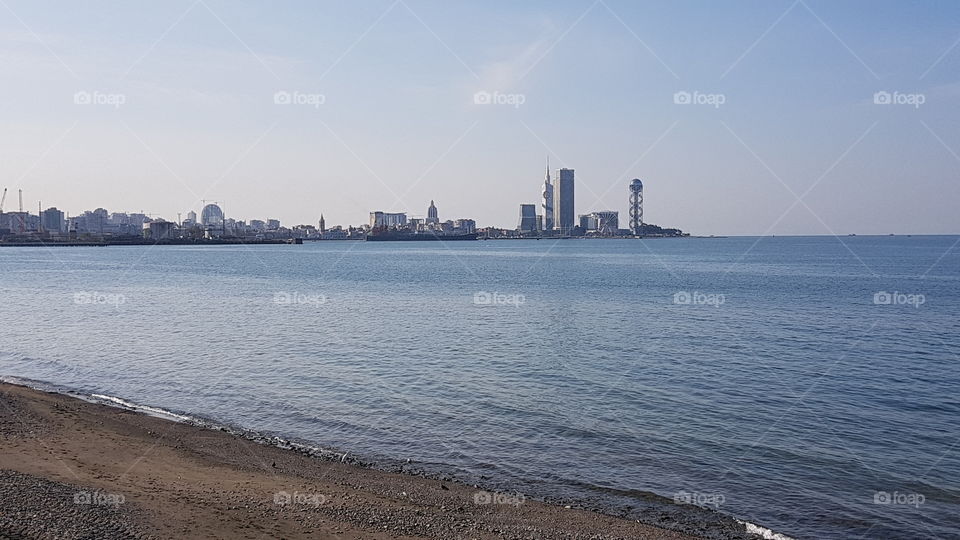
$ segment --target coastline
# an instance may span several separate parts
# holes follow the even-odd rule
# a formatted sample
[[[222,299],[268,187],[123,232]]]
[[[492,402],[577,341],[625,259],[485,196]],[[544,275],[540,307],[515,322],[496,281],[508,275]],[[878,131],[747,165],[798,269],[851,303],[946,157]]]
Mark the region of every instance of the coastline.
[[[497,494],[456,482],[362,467],[334,455],[309,456],[304,452],[258,442],[226,431],[163,418],[163,414],[149,415],[76,397],[0,382],[0,478],[4,487],[0,492],[0,536],[46,537],[113,536],[127,537],[318,538],[620,538],[685,539],[702,537],[695,531],[678,532],[582,509],[557,506],[528,499],[518,494]],[[730,536],[747,537],[731,529]]]

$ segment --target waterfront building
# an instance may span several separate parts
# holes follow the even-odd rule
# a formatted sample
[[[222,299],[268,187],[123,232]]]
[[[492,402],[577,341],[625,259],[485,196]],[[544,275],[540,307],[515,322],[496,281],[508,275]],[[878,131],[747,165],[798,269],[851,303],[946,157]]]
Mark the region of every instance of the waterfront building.
[[[203,227],[207,228],[216,227],[220,227],[223,225],[224,215],[222,210],[215,202],[204,206],[201,212],[201,218],[200,222]]]
[[[407,218],[406,213],[391,213],[379,211],[370,212],[370,227],[402,227],[407,225]]]
[[[175,237],[175,224],[167,221],[161,218],[159,218],[143,224],[142,227],[144,237],[153,240],[169,239]]]
[[[520,204],[520,214],[518,228],[519,233],[535,233],[538,229],[537,223],[536,204]]]
[[[543,218],[543,226],[540,230],[550,231],[554,229],[554,186],[551,181],[549,165],[549,158],[548,156],[546,168],[545,179],[542,188],[542,198],[541,207]]]
[[[266,229],[270,231],[277,231],[281,229],[281,225],[280,220],[276,219],[266,219]]]
[[[64,229],[64,213],[56,208],[55,207],[51,207],[41,213],[40,218],[41,226],[44,231],[52,233],[61,233]]]
[[[323,240],[348,240],[348,232],[344,230],[338,226],[331,229],[322,232],[320,238]]]
[[[588,214],[581,215],[579,221],[579,226],[586,232],[591,232],[606,236],[613,236],[618,234],[619,224],[619,213],[616,211],[599,211]]]
[[[579,226],[586,231],[595,231],[597,227],[597,221],[595,217],[591,214],[584,214],[579,216]]]
[[[11,233],[18,234],[16,233],[35,231],[40,223],[38,217],[31,215],[27,212],[7,212],[3,214],[4,223],[0,224],[0,228],[5,229],[9,229]]]
[[[554,195],[553,200],[555,213],[554,228],[559,229],[562,234],[569,234],[575,225],[575,217],[574,193],[575,189],[574,180],[574,169],[561,168],[557,172],[557,181],[554,187]]]
[[[472,219],[462,218],[454,221],[454,228],[457,232],[466,233],[472,233],[476,232],[476,222]]]
[[[435,205],[432,199],[428,208],[427,213],[426,223],[439,223],[438,212],[437,208]]]

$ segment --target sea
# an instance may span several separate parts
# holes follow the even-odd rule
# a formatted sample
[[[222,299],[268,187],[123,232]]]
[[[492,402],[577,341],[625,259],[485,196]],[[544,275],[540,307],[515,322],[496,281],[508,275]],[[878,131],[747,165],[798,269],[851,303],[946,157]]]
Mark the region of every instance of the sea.
[[[729,523],[764,538],[960,538],[960,236],[892,236],[498,240],[469,242],[308,242],[301,245],[226,246],[0,247],[0,377],[126,406],[229,427],[276,441],[341,453],[367,465],[465,482],[497,494],[476,503],[515,504],[535,499],[605,512],[716,538],[730,537]]]

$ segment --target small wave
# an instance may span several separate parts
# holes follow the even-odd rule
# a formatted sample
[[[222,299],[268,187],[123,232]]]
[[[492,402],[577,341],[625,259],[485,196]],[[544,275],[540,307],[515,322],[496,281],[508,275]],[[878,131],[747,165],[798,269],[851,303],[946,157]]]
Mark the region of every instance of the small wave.
[[[366,466],[363,462],[346,452],[332,450],[252,430],[220,423],[203,418],[178,414],[168,410],[134,403],[114,396],[99,394],[90,394],[87,400],[107,405],[120,407],[149,415],[202,427],[208,429],[223,431],[255,442],[297,452],[306,455],[327,460],[334,460],[361,466]]]
[[[745,526],[747,533],[757,535],[766,540],[795,540],[794,538],[761,526],[748,522],[737,519],[737,522]]]
[[[106,401],[136,411],[141,411],[148,414],[176,420],[182,422],[188,422],[195,423],[196,419],[188,416],[177,414],[167,410],[143,405],[139,405],[113,396],[98,394],[92,394],[89,396],[97,400]]]

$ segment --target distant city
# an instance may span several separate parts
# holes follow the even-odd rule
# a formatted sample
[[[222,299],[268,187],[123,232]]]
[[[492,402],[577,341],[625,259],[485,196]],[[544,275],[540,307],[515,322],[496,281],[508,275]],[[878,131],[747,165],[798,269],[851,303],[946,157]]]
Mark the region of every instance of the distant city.
[[[559,168],[552,177],[548,161],[538,203],[520,203],[517,228],[511,229],[492,227],[478,228],[475,219],[463,218],[442,221],[435,201],[431,200],[424,217],[409,217],[406,212],[370,211],[368,222],[357,226],[327,225],[322,213],[317,224],[301,224],[290,227],[284,226],[279,219],[260,219],[240,220],[226,216],[222,207],[215,201],[204,201],[199,214],[193,210],[177,215],[176,221],[144,213],[111,212],[101,207],[72,217],[54,206],[33,214],[23,209],[23,192],[18,192],[18,211],[6,212],[8,190],[4,189],[0,205],[0,244],[167,243],[204,243],[261,242],[274,243],[331,240],[443,240],[650,237],[687,236],[678,228],[663,228],[643,221],[643,182],[639,179],[630,180],[626,190],[629,212],[627,228],[620,228],[619,211],[601,210],[575,215],[575,169]]]

